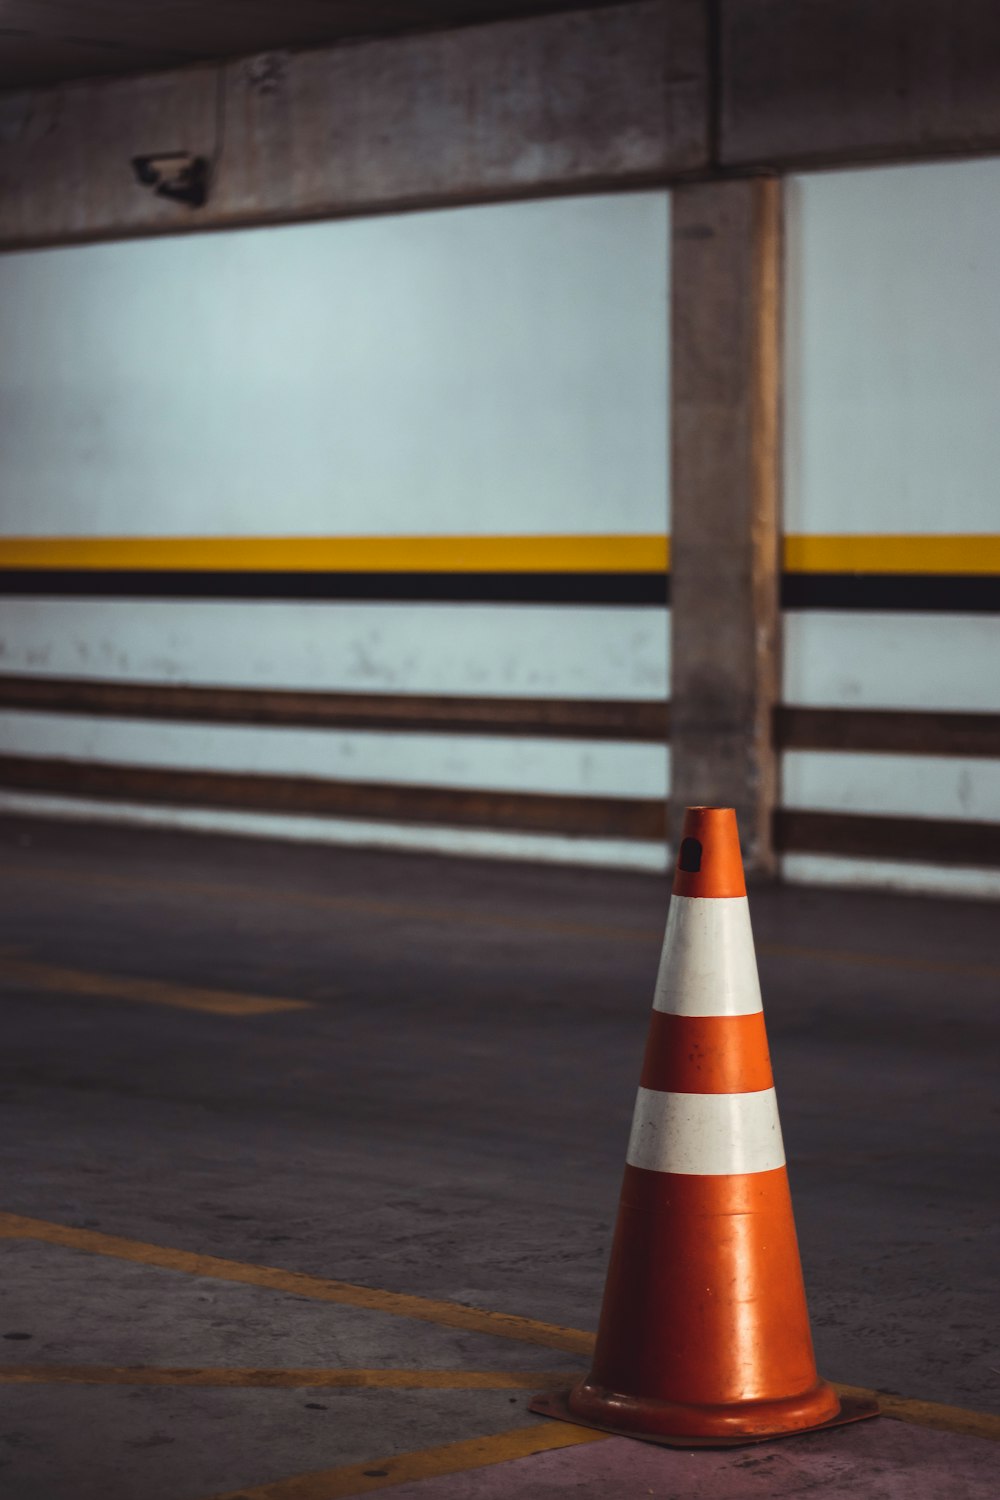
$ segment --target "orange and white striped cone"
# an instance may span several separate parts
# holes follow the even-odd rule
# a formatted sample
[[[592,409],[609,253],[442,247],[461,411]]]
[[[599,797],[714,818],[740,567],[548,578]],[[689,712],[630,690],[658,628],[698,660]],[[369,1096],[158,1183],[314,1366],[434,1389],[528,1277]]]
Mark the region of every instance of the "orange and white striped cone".
[[[684,1447],[754,1442],[877,1415],[876,1403],[843,1398],[817,1376],[768,1050],[735,814],[727,808],[690,808],[684,824],[593,1364],[590,1374],[568,1392],[535,1398],[531,1410],[611,1431]]]

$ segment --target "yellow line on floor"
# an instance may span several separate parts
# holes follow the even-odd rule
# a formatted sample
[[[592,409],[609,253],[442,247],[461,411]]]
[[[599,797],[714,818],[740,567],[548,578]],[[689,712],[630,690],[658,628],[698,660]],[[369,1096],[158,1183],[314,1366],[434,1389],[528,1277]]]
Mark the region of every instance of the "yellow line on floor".
[[[32,1366],[0,1366],[0,1385],[41,1385],[66,1384],[224,1388],[354,1389],[361,1388],[432,1390],[542,1390],[568,1385],[578,1378],[579,1372],[495,1371],[376,1368],[372,1369],[188,1368],[40,1364]]]
[[[315,1300],[349,1306],[578,1354],[588,1354],[593,1346],[593,1334],[548,1324],[520,1316],[467,1307],[461,1304],[376,1289],[300,1273],[197,1254],[11,1214],[0,1214],[0,1237],[31,1239],[168,1270],[266,1288]]]
[[[41,1385],[70,1384],[209,1388],[481,1390],[546,1390],[568,1385],[578,1378],[579,1371],[483,1371],[479,1370],[372,1368],[368,1369],[103,1366],[42,1364],[0,1366],[0,1385]],[[1000,1416],[836,1383],[835,1388],[843,1395],[877,1400],[884,1416],[950,1433],[1000,1442]]]
[[[575,1445],[605,1440],[603,1433],[566,1424],[552,1422],[515,1429],[492,1436],[469,1439],[394,1456],[301,1475],[254,1487],[245,1487],[215,1497],[211,1500],[340,1500],[407,1483],[460,1473]]]
[[[493,1436],[457,1442],[384,1459],[366,1460],[360,1463],[300,1475],[211,1497],[211,1500],[341,1500],[408,1483],[473,1470],[569,1446],[604,1440],[607,1434],[562,1423],[554,1423],[547,1427],[529,1426]],[[951,1432],[996,1438],[998,1419],[931,1404],[879,1397],[886,1415]],[[948,1426],[938,1415],[951,1412],[960,1421]],[[859,1388],[839,1386],[839,1390],[859,1395],[871,1395]],[[934,1417],[918,1415],[918,1409],[924,1409]]]
[[[17,879],[34,879],[46,885],[56,882],[78,886],[99,887],[131,894],[141,892],[188,899],[202,896],[215,900],[259,901],[271,906],[279,904],[320,911],[341,911],[366,916],[507,931],[530,931],[556,936],[607,938],[616,941],[662,942],[662,932],[651,927],[643,928],[503,915],[489,910],[466,912],[458,909],[410,902],[312,892],[288,888],[265,889],[238,883],[190,882],[120,876],[104,873],[80,875],[76,870],[17,869]]]
[[[860,1387],[834,1383],[836,1390],[842,1395],[876,1399],[883,1415],[897,1420],[954,1434],[1000,1441],[1000,1416],[916,1399],[900,1397]]]
[[[134,976],[89,972],[0,956],[0,983],[20,985],[64,996],[68,995],[118,999],[145,1004],[154,1004],[233,1017],[242,1017],[312,1008],[309,1001],[194,987]]]
[[[774,957],[799,959],[816,962],[902,969],[917,972],[949,974],[965,977],[993,979],[1000,978],[1000,965],[968,963],[906,955],[886,954],[870,951],[828,949],[764,942],[756,944],[758,954]]]
[[[351,912],[360,915],[490,930],[513,931],[614,942],[661,944],[663,928],[622,926],[502,915],[490,911],[470,912],[457,909],[349,896],[336,896],[289,889],[269,891],[246,885],[135,879],[105,874],[82,877],[75,871],[18,870],[17,879],[35,878],[47,884],[55,881],[136,892],[140,890],[174,896],[259,901],[272,905],[283,904],[309,909]],[[973,963],[895,954],[817,948],[759,941],[756,946],[759,955],[819,962],[897,968],[917,972],[952,974],[960,977],[990,979],[1000,978],[1000,964]]]
[[[258,1266],[168,1248],[7,1213],[0,1213],[0,1238],[30,1239],[168,1270],[256,1286],[309,1298],[422,1321],[581,1355],[593,1352],[594,1334],[515,1315],[465,1307],[461,1304],[380,1290],[279,1269]],[[1000,1440],[1000,1417],[927,1401],[884,1394],[867,1388],[838,1384],[837,1389],[845,1394],[877,1398],[885,1414],[897,1419],[950,1432]],[[563,1378],[549,1373],[495,1372],[496,1378],[540,1385]],[[416,1374],[459,1378],[460,1372],[363,1372],[347,1372],[352,1375]],[[494,1372],[467,1372],[472,1380],[494,1378]],[[346,1372],[331,1371],[318,1373],[334,1382]]]

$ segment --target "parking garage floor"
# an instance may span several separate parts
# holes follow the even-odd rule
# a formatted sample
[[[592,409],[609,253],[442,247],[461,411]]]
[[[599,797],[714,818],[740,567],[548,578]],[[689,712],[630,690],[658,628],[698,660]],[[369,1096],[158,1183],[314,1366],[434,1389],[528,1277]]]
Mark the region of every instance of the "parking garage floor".
[[[783,888],[751,892],[766,1012],[820,1372],[836,1382],[884,1394],[880,1421],[749,1449],[691,1454],[603,1436],[530,1415],[530,1396],[584,1369],[596,1320],[667,901],[665,878],[434,858],[13,818],[0,821],[0,990],[4,1012],[0,1112],[0,1492],[14,1500],[326,1500],[388,1488],[411,1500],[514,1496],[764,1500],[796,1495],[984,1499],[1000,1491],[1000,1360],[996,1342],[997,1231],[994,1196],[1000,913],[987,903]]]

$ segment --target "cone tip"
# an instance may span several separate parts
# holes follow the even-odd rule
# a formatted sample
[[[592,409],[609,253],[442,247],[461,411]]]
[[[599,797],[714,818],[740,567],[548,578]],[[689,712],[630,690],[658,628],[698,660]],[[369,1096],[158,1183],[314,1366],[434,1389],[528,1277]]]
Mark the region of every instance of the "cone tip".
[[[698,897],[745,897],[746,890],[735,810],[731,807],[687,807],[684,817],[673,885],[674,894]]]

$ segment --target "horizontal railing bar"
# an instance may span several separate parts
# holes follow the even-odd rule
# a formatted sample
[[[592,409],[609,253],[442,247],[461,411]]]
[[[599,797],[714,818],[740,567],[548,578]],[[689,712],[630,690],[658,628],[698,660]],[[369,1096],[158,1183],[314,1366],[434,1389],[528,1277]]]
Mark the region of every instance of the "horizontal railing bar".
[[[782,750],[816,750],[973,757],[1000,757],[1000,713],[988,713],[781,706],[775,710],[775,742]]]
[[[393,730],[406,732],[612,740],[664,743],[669,734],[669,705],[663,701],[322,692],[264,688],[236,688],[8,674],[0,677],[0,708],[83,715],[215,723],[275,725],[353,730]]]
[[[781,853],[837,855],[860,858],[1000,868],[1000,823],[789,809],[779,809],[774,815],[775,846]]]
[[[501,830],[514,832],[666,842],[667,806],[665,800],[494,791],[328,780],[318,778],[150,767],[36,757],[0,756],[0,788],[87,799],[276,814]]]

